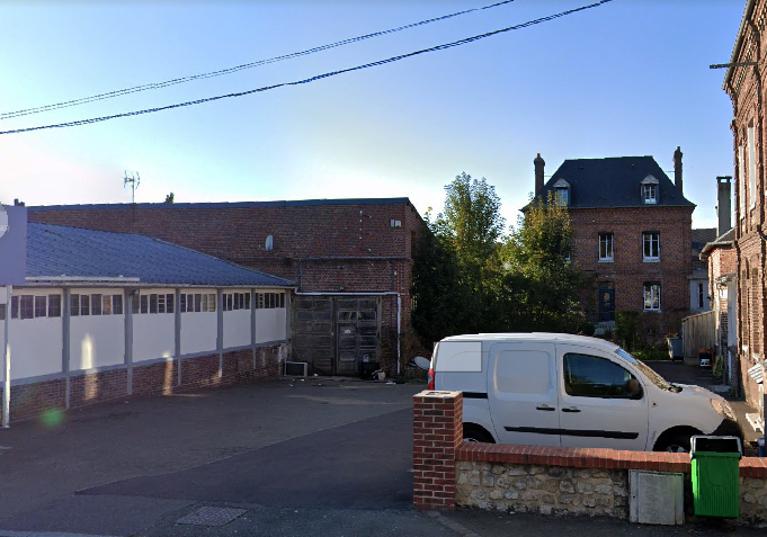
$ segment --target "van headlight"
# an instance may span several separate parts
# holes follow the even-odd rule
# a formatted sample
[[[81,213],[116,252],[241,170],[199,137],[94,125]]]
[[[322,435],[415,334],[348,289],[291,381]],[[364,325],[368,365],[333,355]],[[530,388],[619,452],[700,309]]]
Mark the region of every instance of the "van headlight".
[[[712,407],[716,413],[731,420],[736,421],[736,417],[734,412],[729,404],[726,400],[720,399],[711,399],[710,402]]]

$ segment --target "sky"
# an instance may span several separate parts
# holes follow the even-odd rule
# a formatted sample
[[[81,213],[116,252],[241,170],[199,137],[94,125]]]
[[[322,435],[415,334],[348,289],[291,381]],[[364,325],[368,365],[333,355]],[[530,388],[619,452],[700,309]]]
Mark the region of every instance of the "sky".
[[[597,8],[474,43],[312,83],[181,109],[85,126],[0,136],[0,203],[19,198],[29,205],[129,202],[132,194],[123,185],[124,171],[140,173],[136,202],[161,202],[170,191],[178,202],[408,196],[422,214],[430,207],[439,212],[444,200],[444,186],[463,170],[496,186],[508,224],[514,224],[533,187],[533,158],[540,151],[550,176],[564,159],[651,154],[671,177],[673,150],[680,145],[684,153],[685,195],[696,204],[694,227],[715,227],[715,176],[733,174],[730,100],[722,89],[724,70],[710,70],[707,65],[729,61],[745,0],[617,0]],[[250,62],[489,3],[493,0],[266,1],[70,1],[4,0],[0,2],[0,113]],[[518,0],[506,5],[288,61],[271,64],[224,76],[36,115],[0,120],[0,130],[106,115],[295,80],[467,37],[586,4],[592,0]]]

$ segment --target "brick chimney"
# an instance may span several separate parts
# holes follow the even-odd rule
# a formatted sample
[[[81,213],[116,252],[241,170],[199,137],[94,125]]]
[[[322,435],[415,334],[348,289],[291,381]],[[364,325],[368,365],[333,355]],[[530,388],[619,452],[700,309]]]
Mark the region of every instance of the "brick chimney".
[[[720,236],[728,231],[732,227],[731,220],[731,176],[720,176],[716,178],[717,180],[717,213],[718,219],[717,236]]]
[[[535,195],[537,196],[542,190],[544,186],[544,172],[545,162],[538,152],[536,158],[534,159],[535,181]]]
[[[678,146],[675,151],[673,156],[674,164],[674,172],[675,184],[681,193],[683,191],[683,177],[682,160],[683,154],[681,150],[680,146]]]

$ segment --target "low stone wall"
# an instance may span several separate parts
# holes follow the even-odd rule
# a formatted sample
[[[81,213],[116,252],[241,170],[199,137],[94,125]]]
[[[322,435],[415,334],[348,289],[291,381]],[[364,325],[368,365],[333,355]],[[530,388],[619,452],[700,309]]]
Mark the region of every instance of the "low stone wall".
[[[624,519],[628,517],[628,490],[627,475],[626,471],[566,468],[555,466],[527,465],[510,465],[465,461],[459,461],[457,465],[457,482],[456,505],[499,511],[550,514],[567,514],[614,517]]]
[[[679,453],[644,452],[589,448],[562,448],[471,443],[462,443],[462,418],[463,398],[461,392],[444,392],[424,391],[414,396],[414,505],[421,509],[451,509],[458,506],[497,511],[568,515],[603,516],[621,519],[629,519],[629,470],[663,473],[685,474],[685,482],[690,483],[690,455]],[[767,458],[744,457],[740,463],[741,523],[756,526],[767,526]],[[687,514],[692,515],[692,506],[687,504]]]
[[[217,353],[195,356],[126,365],[95,372],[75,372],[39,382],[16,384],[11,388],[11,420],[15,422],[26,419],[42,417],[52,410],[62,410],[86,406],[120,398],[139,396],[167,395],[207,387],[217,387],[280,375],[280,361],[287,355],[287,342],[256,346],[255,350],[247,348],[224,352],[221,361]]]

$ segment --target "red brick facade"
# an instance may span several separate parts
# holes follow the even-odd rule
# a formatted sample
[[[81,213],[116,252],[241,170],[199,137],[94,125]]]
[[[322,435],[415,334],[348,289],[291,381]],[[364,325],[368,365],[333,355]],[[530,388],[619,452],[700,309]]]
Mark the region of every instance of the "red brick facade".
[[[181,376],[178,375],[179,362],[175,360],[156,362],[145,365],[137,364],[129,369],[124,367],[70,377],[70,398],[67,406],[66,377],[29,384],[13,385],[11,392],[11,417],[13,421],[43,417],[45,412],[58,409],[75,408],[106,401],[133,396],[167,395],[201,388],[221,386],[264,378],[279,376],[279,346],[256,348],[255,361],[252,350],[247,349],[224,353],[222,373],[219,373],[219,358],[217,354],[181,359]]]
[[[570,210],[573,234],[572,263],[588,276],[589,286],[582,292],[583,305],[592,321],[598,321],[597,290],[607,284],[614,289],[615,311],[643,311],[643,288],[645,283],[661,283],[661,311],[643,314],[644,338],[656,340],[678,330],[680,319],[690,311],[688,276],[691,272],[691,208],[652,206],[651,207],[575,209]],[[643,262],[642,232],[660,232],[660,262]],[[613,233],[613,262],[599,262],[599,233]]]
[[[735,202],[736,212],[735,225],[735,247],[737,255],[739,329],[738,337],[743,387],[749,404],[763,408],[764,385],[757,385],[749,376],[746,370],[764,361],[766,325],[767,318],[765,314],[767,247],[767,205],[764,194],[767,186],[764,172],[766,133],[764,100],[767,96],[764,73],[767,68],[767,36],[765,32],[765,18],[767,14],[767,0],[748,0],[733,52],[731,62],[755,62],[755,65],[746,65],[729,68],[725,81],[725,91],[731,96],[734,118],[732,123],[734,158],[736,174]]]
[[[330,200],[287,202],[109,205],[94,205],[28,208],[30,221],[118,232],[129,232],[152,236],[295,281],[299,292],[349,293],[358,292],[399,292],[401,299],[401,324],[403,335],[410,327],[412,266],[415,246],[426,226],[407,197],[375,200]],[[381,342],[384,362],[390,362],[395,353],[397,300],[395,295],[382,297]],[[267,239],[271,235],[272,250],[267,249]]]

